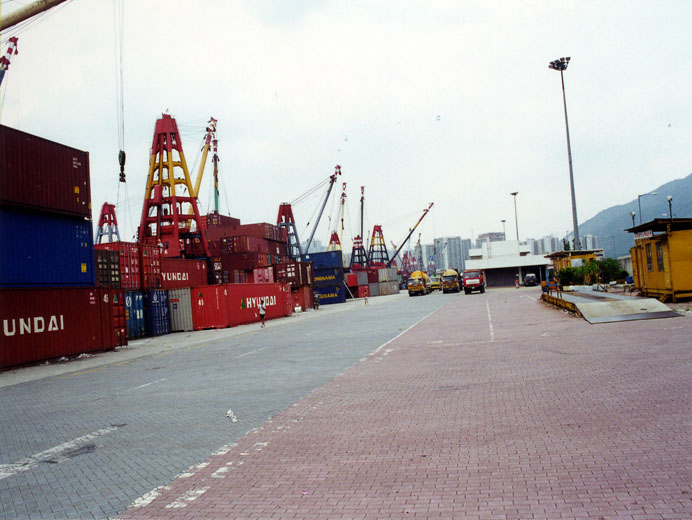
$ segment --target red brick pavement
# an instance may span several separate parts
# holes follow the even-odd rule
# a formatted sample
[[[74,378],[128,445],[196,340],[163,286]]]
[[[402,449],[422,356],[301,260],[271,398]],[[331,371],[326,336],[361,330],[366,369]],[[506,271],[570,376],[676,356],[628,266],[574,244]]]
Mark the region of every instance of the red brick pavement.
[[[536,302],[537,293],[523,289],[490,291],[484,295],[449,296],[449,304],[379,351],[337,377],[222,452],[141,501],[120,518],[291,518],[314,519],[362,518],[507,519],[559,518],[620,519],[692,519],[692,355],[690,348],[692,317],[593,325]]]

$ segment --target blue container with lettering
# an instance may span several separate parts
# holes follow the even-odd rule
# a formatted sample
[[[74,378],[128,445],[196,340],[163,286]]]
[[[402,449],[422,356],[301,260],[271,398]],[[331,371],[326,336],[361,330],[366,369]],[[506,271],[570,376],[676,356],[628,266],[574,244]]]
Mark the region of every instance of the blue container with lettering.
[[[158,336],[170,333],[169,297],[168,290],[149,290],[144,293],[144,308],[145,330],[147,336]]]

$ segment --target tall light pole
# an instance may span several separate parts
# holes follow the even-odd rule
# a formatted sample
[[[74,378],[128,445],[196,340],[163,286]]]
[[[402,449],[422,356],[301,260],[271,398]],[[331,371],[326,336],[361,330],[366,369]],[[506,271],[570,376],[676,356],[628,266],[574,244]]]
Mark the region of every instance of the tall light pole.
[[[635,216],[636,214],[633,210],[632,212],[631,210],[630,215],[632,219],[632,227],[635,227]]]
[[[563,101],[565,118],[569,168],[573,222],[575,250],[580,250],[581,246],[578,227],[575,192],[574,186],[572,160],[570,139],[568,121],[565,90],[563,73],[566,69],[570,61],[570,57],[562,57],[549,63],[549,68],[560,71],[563,95]]]
[[[673,197],[671,196],[667,196],[667,200],[669,207],[669,211],[671,223],[672,223],[673,218],[672,207],[672,203]]]
[[[516,197],[518,193],[519,192],[511,192],[510,195],[512,195],[514,198],[515,219],[516,231],[516,238],[519,242],[518,225],[517,214]]]
[[[504,219],[501,220],[503,227],[503,239],[506,240],[506,236],[505,225],[506,220]]]
[[[641,201],[641,197],[643,197],[649,195],[656,196],[658,192],[650,192],[652,193],[647,193],[638,195],[638,200],[639,216],[640,224],[642,224],[642,220]]]

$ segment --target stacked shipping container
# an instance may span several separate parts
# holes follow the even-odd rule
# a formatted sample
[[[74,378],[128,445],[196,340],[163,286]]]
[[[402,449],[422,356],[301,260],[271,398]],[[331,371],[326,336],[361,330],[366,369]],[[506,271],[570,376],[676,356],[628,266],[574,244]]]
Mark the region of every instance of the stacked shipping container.
[[[0,125],[0,257],[0,317],[2,321],[2,335],[0,339],[0,368],[110,348],[127,343],[126,335],[124,295],[108,258],[102,260],[106,274],[107,287],[96,287],[90,195],[89,160],[88,153]]]
[[[308,255],[304,255],[303,259],[312,263],[314,270],[314,293],[320,304],[326,304],[343,303],[346,299],[346,289],[344,281],[343,257],[341,251],[326,251],[328,252],[312,253]]]

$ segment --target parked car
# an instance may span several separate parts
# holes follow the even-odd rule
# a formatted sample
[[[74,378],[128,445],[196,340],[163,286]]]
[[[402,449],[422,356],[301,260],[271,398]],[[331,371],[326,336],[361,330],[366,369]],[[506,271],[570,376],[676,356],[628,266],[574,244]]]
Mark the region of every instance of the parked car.
[[[533,273],[529,273],[525,275],[524,276],[524,286],[528,287],[531,286],[535,286],[539,283],[538,282],[536,275]]]

